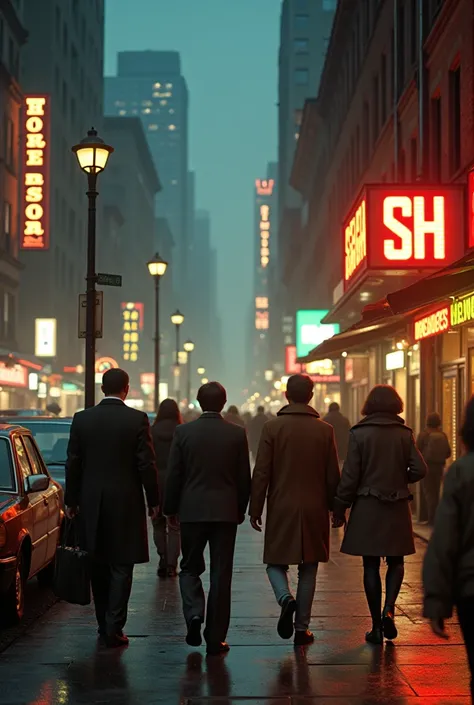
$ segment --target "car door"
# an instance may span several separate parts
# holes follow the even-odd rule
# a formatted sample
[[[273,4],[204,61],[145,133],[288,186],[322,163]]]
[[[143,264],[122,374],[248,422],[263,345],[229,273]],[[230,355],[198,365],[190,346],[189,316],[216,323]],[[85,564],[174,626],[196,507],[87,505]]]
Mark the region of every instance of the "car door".
[[[48,489],[43,492],[43,500],[48,509],[48,522],[47,531],[48,537],[46,555],[46,562],[49,563],[54,557],[59,539],[60,523],[60,492],[56,486],[51,481]],[[26,447],[31,466],[33,470],[33,474],[38,474],[48,475],[47,471],[35,442],[30,435],[23,435],[22,439]]]
[[[16,458],[24,486],[24,491],[28,501],[28,505],[25,511],[28,512],[28,518],[26,524],[32,543],[32,553],[30,571],[30,576],[35,574],[45,566],[48,542],[48,528],[49,510],[43,492],[27,492],[26,485],[26,479],[35,473],[31,464],[24,444],[20,434],[14,434],[12,441]]]

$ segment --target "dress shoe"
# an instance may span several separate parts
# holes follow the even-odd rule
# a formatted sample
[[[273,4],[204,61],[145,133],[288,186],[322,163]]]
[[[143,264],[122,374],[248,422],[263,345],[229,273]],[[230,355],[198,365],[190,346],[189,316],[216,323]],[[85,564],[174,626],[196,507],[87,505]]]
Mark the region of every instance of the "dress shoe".
[[[220,642],[213,644],[207,644],[207,654],[210,656],[219,655],[224,654],[230,651],[230,646],[225,642]]]
[[[108,648],[118,648],[128,646],[129,640],[127,636],[122,632],[121,633],[117,633],[110,635],[105,635],[105,643]]]
[[[378,645],[383,645],[383,633],[381,628],[377,627],[372,629],[371,631],[366,633],[365,638],[366,642],[371,644]]]
[[[294,641],[295,646],[303,646],[311,644],[314,642],[314,637],[313,633],[308,630],[304,631],[296,631]]]
[[[188,630],[186,638],[186,643],[191,646],[197,647],[202,644],[201,627],[202,621],[200,617],[193,617],[190,622],[188,626]]]
[[[398,631],[395,624],[394,617],[394,613],[390,610],[384,610],[382,618],[382,626],[383,634],[386,639],[390,641],[396,639],[398,635]]]
[[[294,616],[296,609],[296,601],[291,597],[287,597],[281,606],[281,614],[278,622],[277,631],[279,635],[282,639],[289,639],[293,636],[294,630]]]

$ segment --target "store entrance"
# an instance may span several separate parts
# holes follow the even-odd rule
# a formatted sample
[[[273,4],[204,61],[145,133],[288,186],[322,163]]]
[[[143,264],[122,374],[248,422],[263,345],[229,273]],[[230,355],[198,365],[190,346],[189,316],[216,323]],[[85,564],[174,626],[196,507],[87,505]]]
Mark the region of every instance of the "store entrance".
[[[465,401],[465,388],[464,381],[465,369],[463,365],[461,366],[455,366],[444,369],[443,373],[442,388],[442,417],[443,429],[447,435],[452,449],[452,461],[456,460],[460,452],[458,436],[459,436],[460,418]]]

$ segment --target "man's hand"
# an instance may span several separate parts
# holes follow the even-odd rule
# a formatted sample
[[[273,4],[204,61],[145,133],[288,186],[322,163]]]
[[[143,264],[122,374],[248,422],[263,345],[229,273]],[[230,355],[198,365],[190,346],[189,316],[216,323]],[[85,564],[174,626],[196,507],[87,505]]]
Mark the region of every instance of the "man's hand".
[[[159,518],[160,512],[160,507],[158,506],[154,506],[156,507],[150,507],[148,513],[149,513],[149,517],[153,520],[157,520],[155,519]]]
[[[251,525],[254,530],[258,532],[262,532],[262,521],[261,517],[251,517],[250,520]]]
[[[430,626],[434,634],[439,637],[446,640],[449,639],[449,635],[445,628],[444,619],[440,618],[435,619],[430,619]]]
[[[74,519],[77,515],[79,511],[77,507],[65,507],[65,511],[66,517],[70,520]]]
[[[332,527],[333,529],[340,528],[345,525],[346,521],[345,517],[343,518],[337,516],[333,514],[332,517]]]

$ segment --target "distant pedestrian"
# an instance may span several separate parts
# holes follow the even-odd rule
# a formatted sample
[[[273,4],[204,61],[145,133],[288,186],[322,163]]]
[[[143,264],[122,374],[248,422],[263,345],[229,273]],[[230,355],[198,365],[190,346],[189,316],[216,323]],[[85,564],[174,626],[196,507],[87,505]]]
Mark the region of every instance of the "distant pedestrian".
[[[66,468],[66,482],[65,501],[68,517],[76,516],[83,529],[83,547],[91,556],[91,582],[100,636],[110,648],[128,645],[128,639],[123,632],[127,617],[127,609],[131,590],[134,564],[148,562],[147,524],[144,497],[144,489],[152,521],[159,515],[159,491],[157,471],[147,414],[128,407],[124,402],[129,392],[129,376],[122,369],[110,369],[103,376],[102,389],[105,397],[100,404],[75,414],[71,427]]]
[[[319,415],[309,404],[313,394],[313,381],[305,375],[293,375],[288,381],[286,394],[289,404],[280,411],[277,418],[267,423],[263,428],[253,476],[250,508],[251,524],[256,531],[261,531],[263,508],[268,499],[265,533],[264,561],[267,565],[267,573],[281,610],[277,633],[284,639],[292,638],[295,629],[295,645],[311,644],[314,638],[309,628],[318,564],[329,560],[329,515],[340,476],[333,429],[319,419]],[[288,575],[289,565],[298,565],[299,582],[295,601],[289,585]]]
[[[351,427],[349,420],[340,412],[340,405],[336,402],[332,402],[329,407],[328,414],[324,417],[324,421],[332,426],[334,430],[336,445],[341,468],[346,458],[349,439],[349,434]]]
[[[178,405],[173,399],[165,399],[160,405],[156,418],[151,430],[155,452],[160,490],[160,496],[163,497],[168,461],[172,442],[177,427],[182,424],[182,419]],[[159,577],[176,577],[178,560],[180,552],[180,537],[179,526],[171,526],[161,511],[160,516],[153,520],[153,537],[160,559],[157,573]]]
[[[221,413],[226,401],[226,390],[218,382],[210,382],[201,387],[197,396],[203,412],[199,420],[177,427],[170,455],[165,491],[164,512],[172,525],[181,524],[182,555],[180,585],[187,628],[186,642],[193,647],[201,644],[201,628],[206,611],[206,603],[200,575],[205,571],[204,552],[208,542],[210,549],[210,586],[204,635],[209,655],[220,654],[229,651],[226,639],[230,618],[233,563],[237,527],[244,521],[250,493],[250,469],[248,445],[245,430],[223,419]]]
[[[387,385],[374,386],[369,394],[362,411],[365,418],[353,427],[350,433],[348,451],[336,497],[334,511],[336,519],[344,518],[346,509],[352,508],[341,550],[344,553],[363,557],[364,573],[364,586],[372,620],[372,630],[366,634],[366,641],[375,644],[382,644],[384,636],[391,641],[398,635],[394,620],[395,605],[404,577],[404,556],[415,553],[410,504],[412,498],[408,485],[422,479],[426,473],[426,464],[416,447],[413,432],[399,415],[403,410],[403,402],[394,388]],[[380,576],[380,560],[384,556],[387,562],[385,605],[382,614],[382,588]]]
[[[437,635],[447,639],[449,635],[445,629],[445,620],[451,618],[455,605],[465,642],[471,674],[471,696],[474,702],[474,514],[474,399],[472,396],[466,407],[461,436],[467,452],[450,466],[446,474],[443,494],[436,515],[434,529],[425,557],[423,571],[424,595],[424,616],[430,619],[433,632]]]
[[[440,498],[440,491],[445,468],[446,461],[451,457],[451,448],[447,436],[442,430],[441,416],[435,412],[428,415],[426,423],[426,429],[418,435],[417,445],[424,458],[428,468],[428,473],[423,482],[423,488],[426,500],[427,508],[427,517],[429,525],[433,525],[437,508]]]
[[[225,420],[238,426],[245,427],[245,423],[236,405],[230,405],[225,415]]]
[[[263,406],[259,406],[257,410],[257,414],[251,419],[248,425],[248,434],[250,450],[254,459],[256,459],[258,449],[261,435],[264,427],[268,420]]]

